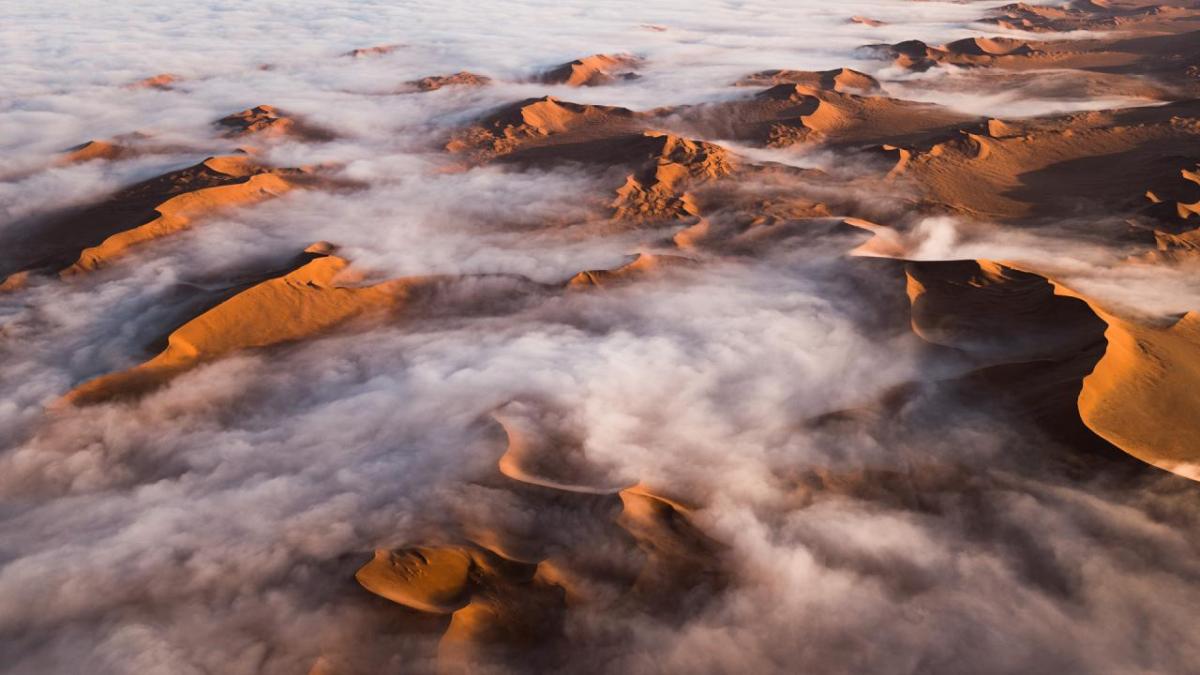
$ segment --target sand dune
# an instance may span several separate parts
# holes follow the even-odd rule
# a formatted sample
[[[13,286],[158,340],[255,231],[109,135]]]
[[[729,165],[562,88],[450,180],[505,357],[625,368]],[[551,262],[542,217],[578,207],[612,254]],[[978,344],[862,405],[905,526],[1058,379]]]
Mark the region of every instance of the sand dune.
[[[314,245],[312,261],[285,275],[256,285],[186,323],[169,336],[167,348],[152,359],[129,370],[101,377],[82,384],[67,395],[66,401],[76,404],[88,404],[138,395],[159,386],[180,373],[200,363],[240,350],[265,347],[301,339],[326,331],[359,315],[390,310],[403,303],[411,290],[424,282],[420,279],[405,279],[361,287],[342,285],[341,278],[349,263],[344,258],[324,253],[325,245]]]
[[[292,137],[308,141],[326,141],[334,139],[335,134],[328,130],[305,122],[293,116],[283,113],[273,106],[267,105],[259,105],[224,117],[214,122],[217,127],[224,130],[224,135],[231,138],[250,136],[265,137]]]
[[[682,256],[663,254],[639,253],[630,262],[613,269],[589,270],[578,273],[568,281],[568,287],[575,289],[612,287],[638,280],[660,276],[673,268],[691,266],[696,261]]]
[[[376,57],[386,55],[394,52],[404,46],[400,44],[382,44],[369,47],[361,48],[356,48],[342,54],[342,56],[356,59]]]
[[[21,271],[74,273],[94,269],[122,254],[131,246],[187,228],[200,217],[223,208],[257,202],[288,191],[304,175],[301,170],[265,168],[244,156],[221,156],[207,159],[199,164],[153,178],[120,191],[98,204],[37,221],[12,233],[14,250],[17,246],[21,252],[9,274]]]
[[[70,148],[63,153],[62,163],[69,164],[92,161],[97,159],[114,160],[129,155],[130,149],[113,142],[102,140],[91,140],[77,146]]]
[[[881,91],[880,83],[873,76],[848,68],[840,68],[824,71],[766,70],[747,76],[736,83],[741,86],[756,86],[769,87],[782,84],[794,84],[809,87],[841,92],[864,93],[876,93]]]
[[[617,478],[586,458],[581,441],[561,414],[537,404],[513,402],[494,413],[508,439],[497,465],[502,475],[513,481],[513,493],[548,518],[555,518],[558,508],[570,513],[575,532],[538,528],[537,537],[545,539],[536,560],[522,561],[507,556],[480,540],[504,540],[506,533],[475,529],[477,540],[456,544],[380,550],[354,575],[363,588],[400,605],[426,613],[451,615],[438,647],[438,669],[442,672],[467,672],[498,659],[528,665],[553,656],[552,648],[562,639],[565,613],[594,605],[618,607],[635,603],[663,610],[690,594],[719,587],[725,582],[721,559],[723,547],[692,525],[689,509],[626,478]]]
[[[962,211],[992,218],[1013,218],[1101,212],[1106,209],[1132,210],[1144,208],[1146,187],[1168,181],[1181,170],[1175,153],[1200,153],[1200,127],[1190,121],[1197,105],[1190,101],[1171,105],[1105,112],[1075,114],[1027,120],[993,120],[981,127],[964,127],[937,143],[909,146],[895,169],[901,171],[933,200]],[[1138,175],[1139,182],[1130,182],[1129,175]]]
[[[507,448],[497,464],[501,473],[511,479],[521,482],[562,491],[595,494],[613,494],[637,482],[629,478],[623,479],[611,470],[606,470],[587,458],[586,449],[576,434],[572,432],[562,415],[535,409],[520,403],[510,403],[493,414],[507,436]]]
[[[886,22],[862,16],[851,16],[847,21],[851,23],[873,27],[878,27],[888,25]]]
[[[1200,424],[1193,412],[1200,408],[1200,319],[1195,312],[1189,312],[1167,327],[1157,327],[1122,318],[1085,299],[1097,316],[1107,324],[1104,335],[1107,345],[1103,356],[1084,380],[1078,403],[1082,421],[1095,433],[1142,461],[1193,480],[1200,481]],[[1078,297],[1074,292],[1062,288],[1060,292]]]
[[[617,191],[611,206],[615,220],[638,221],[693,217],[699,212],[687,190],[691,186],[718,179],[730,174],[736,163],[731,154],[716,144],[702,142],[655,130],[637,131],[649,126],[654,119],[624,108],[573,104],[546,97],[521,102],[505,108],[475,125],[457,133],[446,147],[452,153],[467,153],[476,161],[495,159],[525,165],[546,166],[558,163],[576,163],[624,168],[632,171]]]
[[[1149,324],[1143,319],[1122,318],[1100,304],[1042,276],[987,260],[908,264],[908,286],[914,331],[928,341],[966,351],[979,366],[1033,362],[1076,362],[1075,379],[1014,382],[1012,386],[1048,387],[1052,384],[1077,400],[1077,415],[1086,427],[1121,450],[1147,463],[1194,480],[1200,480],[1200,426],[1189,412],[1200,406],[1200,370],[1195,365],[1200,354],[1200,323],[1192,312],[1164,327]],[[1046,366],[1046,377],[1060,377],[1062,372]],[[1043,392],[1041,403],[1052,398]]]
[[[179,82],[181,78],[177,75],[169,73],[162,73],[138,81],[128,85],[130,88],[170,90],[175,83]]]
[[[889,22],[820,11],[808,18],[833,32],[829,45],[802,45],[739,2],[710,6],[665,27],[589,7],[546,10],[556,33],[524,50],[509,27],[432,6],[408,30],[414,42],[362,47],[304,73],[293,63],[208,91],[263,57],[257,51],[210,63],[194,88],[165,73],[128,86],[172,93],[103,90],[96,125],[68,107],[59,76],[31,78],[15,119],[49,138],[15,146],[12,219],[1,228],[0,332],[9,396],[0,402],[6,496],[13,504],[0,580],[10,592],[3,653],[24,673],[85,658],[109,669],[340,673],[612,672],[1185,671],[1197,642],[1188,631],[1200,461],[1200,308],[1167,316],[1149,307],[1187,304],[1200,248],[1200,6],[1190,0],[1075,0],[1059,5],[1006,4],[979,18],[1003,35],[975,35],[969,8],[877,6]],[[146,271],[135,267],[138,247],[305,186],[365,188],[288,197],[270,207],[305,209],[288,223],[239,222],[236,242],[199,230]],[[260,145],[141,180],[185,150],[153,139]],[[209,122],[202,94],[248,99],[287,93],[309,119],[263,104]],[[309,36],[300,53],[335,55],[348,44],[321,37],[354,17],[333,10],[285,35]],[[187,114],[148,114],[144,134],[103,137],[53,152],[141,113],[147,102],[170,100]],[[645,55],[596,54],[538,71],[565,48],[624,48]],[[355,263],[330,243],[276,245],[313,231],[366,252]],[[816,68],[877,58],[858,69],[748,71],[776,62]],[[480,112],[474,107],[573,86],[581,104],[542,94]],[[272,167],[263,158],[309,156],[322,170]],[[115,73],[147,73],[140,55],[112,57]],[[868,34],[925,37],[849,50]],[[75,203],[107,195],[82,207],[50,211],[31,201]],[[527,75],[502,83],[460,67]],[[1079,293],[1064,279],[1087,279],[1094,294]],[[343,138],[316,119],[356,129]],[[355,87],[383,77],[369,98]]]
[[[1195,13],[1185,6],[1173,6],[1169,4],[1135,4],[1100,2],[1093,0],[1074,0],[1061,6],[1047,6],[1016,3],[1002,6],[993,11],[993,15],[982,20],[1006,29],[1039,32],[1058,32],[1084,30],[1102,31],[1106,30],[1140,28],[1148,31],[1158,28],[1166,21]]]
[[[716,104],[677,109],[674,113],[686,128],[692,128],[700,135],[735,138],[775,147],[809,143],[854,144],[882,143],[922,137],[972,119],[936,105],[904,101],[883,96],[861,96],[822,87],[818,88],[799,84],[777,84],[751,98]]]
[[[289,181],[286,173],[276,173],[258,166],[243,156],[210,157],[202,165],[224,175],[245,178],[243,182],[196,189],[170,198],[155,207],[158,216],[150,221],[110,236],[98,245],[84,249],[75,262],[60,272],[61,276],[68,277],[100,268],[127,252],[131,247],[187,229],[198,218],[206,216],[222,209],[255,203],[276,197],[292,189],[293,183]]]
[[[864,49],[869,53],[892,60],[899,67],[917,71],[923,71],[940,64],[945,64],[964,67],[979,66],[992,66],[1007,60],[1032,56],[1037,53],[1028,42],[1010,38],[995,38],[975,37],[951,42],[939,47],[930,45],[920,40],[910,40],[892,44],[869,45]]]
[[[484,86],[492,82],[488,77],[465,71],[461,71],[450,75],[429,76],[409,82],[408,85],[418,91],[425,92],[437,90],[449,86],[466,86],[473,87]]]
[[[456,133],[446,145],[446,149],[452,152],[467,152],[482,159],[512,152],[518,148],[547,143],[556,136],[571,132],[578,138],[584,138],[611,135],[618,130],[628,130],[635,126],[635,113],[627,108],[574,104],[547,96],[519,102],[502,108],[473,126]]]
[[[633,70],[641,61],[634,56],[621,54],[612,55],[604,54],[596,54],[559,65],[540,75],[539,81],[549,84],[560,84],[577,87],[584,86],[599,86],[609,84],[622,79],[630,79],[638,76]]]

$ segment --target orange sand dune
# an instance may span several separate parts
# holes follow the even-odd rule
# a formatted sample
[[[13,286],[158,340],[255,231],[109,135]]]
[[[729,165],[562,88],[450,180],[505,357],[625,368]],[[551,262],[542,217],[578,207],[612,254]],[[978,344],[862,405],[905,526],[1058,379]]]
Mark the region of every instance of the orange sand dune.
[[[355,577],[362,586],[371,592],[403,605],[422,611],[444,614],[452,613],[466,605],[469,599],[467,593],[473,561],[469,551],[448,547],[420,547],[395,551],[377,550],[373,559],[357,571]]]
[[[1165,234],[1182,234],[1200,228],[1200,218],[1192,218],[1200,215],[1200,164],[1193,164],[1180,169],[1178,175],[1151,185],[1144,195],[1150,204],[1143,211],[1166,230]]]
[[[648,559],[633,587],[634,594],[654,597],[660,611],[668,609],[681,599],[681,594],[701,590],[711,591],[722,587],[727,581],[721,556],[723,545],[709,537],[691,522],[691,511],[680,503],[656,494],[641,486],[620,491],[623,508],[617,522],[632,535]]]
[[[892,60],[895,65],[912,70],[923,71],[939,64],[948,64],[958,66],[991,66],[1003,61],[1032,56],[1036,53],[1028,42],[1007,38],[993,38],[975,37],[955,41],[940,47],[930,45],[919,40],[910,40],[893,44],[868,45],[864,50],[879,57]]]
[[[452,152],[468,153],[475,161],[500,158],[507,162],[544,166],[554,163],[570,162],[622,167],[631,170],[611,205],[615,219],[625,221],[641,221],[691,217],[697,214],[696,205],[687,191],[689,187],[726,176],[732,171],[735,163],[730,153],[717,145],[688,139],[658,131],[638,131],[650,118],[627,109],[573,104],[546,97],[515,104],[456,134],[446,148]]]
[[[650,142],[652,162],[651,168],[640,173],[627,176],[625,184],[617,190],[617,196],[613,204],[615,218],[622,220],[638,220],[698,216],[698,209],[685,189],[687,185],[724,177],[731,173],[734,163],[729,153],[715,144],[689,140],[668,134],[648,132],[641,137]]]
[[[216,121],[215,125],[225,131],[225,136],[233,138],[251,135],[270,137],[281,137],[286,136],[309,141],[329,141],[336,135],[327,130],[307,123],[288,115],[269,105],[259,105],[227,116]]]
[[[399,44],[385,44],[362,48],[356,48],[342,54],[343,57],[356,58],[366,58],[380,56],[392,53],[404,45]]]
[[[1194,480],[1200,480],[1200,419],[1192,413],[1200,407],[1200,319],[1192,312],[1165,327],[1120,316],[1096,302],[1042,276],[988,260],[908,263],[907,274],[914,332],[931,342],[961,350],[982,365],[1041,363],[1044,376],[1028,375],[1012,385],[1032,388],[1034,397],[1025,396],[1029,405],[1045,406],[1064,394],[1074,397],[1079,420],[1098,436],[1144,462]]]
[[[1084,380],[1078,401],[1080,416],[1090,430],[1142,461],[1200,482],[1200,417],[1195,414],[1200,408],[1200,314],[1189,312],[1167,327],[1152,326],[1122,318],[1102,308],[1099,304],[1058,285],[1057,290],[1062,294],[1083,299],[1107,327],[1103,336],[1108,343],[1103,356]]]
[[[452,152],[471,152],[485,159],[510,152],[520,147],[542,144],[550,141],[552,137],[570,132],[577,138],[592,138],[608,136],[622,130],[630,130],[635,124],[636,113],[626,108],[578,104],[560,101],[550,96],[526,100],[505,107],[474,125],[455,134],[445,148]]]
[[[848,20],[849,23],[858,24],[873,27],[878,27],[888,25],[886,22],[856,15],[851,17]]]
[[[1190,8],[1160,4],[1112,3],[1089,0],[1075,0],[1063,6],[1016,3],[997,8],[984,22],[1011,30],[1043,32],[1053,32],[1079,30],[1159,30],[1172,19],[1197,15]]]
[[[129,154],[129,149],[125,147],[109,141],[99,140],[91,140],[67,150],[63,155],[61,162],[65,164],[73,164],[101,159],[110,160],[118,159]]]
[[[450,75],[430,76],[409,82],[408,86],[418,91],[425,92],[437,90],[449,86],[462,86],[475,87],[487,85],[491,82],[491,78],[466,71],[462,71]]]
[[[15,269],[1,270],[10,274],[18,271],[57,272],[73,267],[75,272],[93,268],[125,250],[130,245],[184,228],[205,212],[225,206],[254,202],[284,191],[305,177],[303,170],[263,168],[242,156],[212,157],[201,163],[147,180],[120,191],[92,206],[59,214],[12,231],[4,244],[24,254],[15,261]]]
[[[163,73],[132,83],[127,87],[131,88],[149,88],[161,90],[168,90],[172,89],[172,85],[180,81],[180,77],[170,73]]]
[[[980,37],[964,39],[938,47],[914,40],[891,44],[866,45],[864,53],[895,62],[900,67],[921,71],[941,64],[965,67],[983,67],[1008,71],[1031,71],[1033,76],[1025,81],[1036,83],[1045,79],[1050,98],[1055,98],[1053,81],[1077,89],[1081,88],[1067,78],[1052,76],[1038,77],[1047,70],[1079,71],[1096,95],[1140,95],[1139,89],[1157,92],[1151,97],[1166,98],[1164,88],[1189,97],[1200,95],[1200,82],[1196,76],[1200,71],[1200,7],[1130,7],[1115,16],[1109,9],[1099,10],[1106,30],[1120,26],[1122,30],[1088,39],[1033,41]],[[1015,13],[1048,14],[1062,13],[1072,17],[1094,17],[1097,13],[1087,10],[1009,5]],[[1071,21],[1073,28],[1095,28]],[[999,79],[994,84],[1002,87],[1006,81]],[[1061,28],[1042,27],[1046,32]]]
[[[421,279],[396,280],[365,287],[342,286],[341,277],[348,264],[346,260],[333,255],[321,255],[307,264],[283,276],[256,285],[186,323],[169,336],[167,348],[152,359],[129,370],[97,378],[81,385],[67,395],[66,401],[77,404],[89,404],[143,393],[158,386],[195,365],[240,350],[263,347],[303,339],[325,331],[365,313],[386,311],[403,303],[411,290],[423,283]]]
[[[476,533],[464,541],[447,531],[443,540],[456,543],[379,550],[354,576],[366,590],[412,610],[451,617],[438,647],[438,669],[442,672],[467,672],[498,657],[527,666],[558,644],[567,612],[642,607],[644,611],[662,612],[699,594],[710,593],[726,584],[722,545],[705,535],[692,521],[691,509],[637,483],[604,471],[582,454],[584,445],[565,416],[540,404],[513,402],[495,412],[508,440],[497,466],[510,483],[493,485],[493,489],[509,488],[512,497],[541,519],[529,533],[541,541],[533,560],[518,561],[502,553],[489,542],[511,540],[514,534],[493,529],[511,529],[515,523],[499,521],[481,528],[464,521],[462,529]],[[465,517],[477,519],[485,513],[465,508]]]
[[[57,159],[56,165],[69,165],[100,160],[115,161],[145,155],[196,153],[202,150],[190,146],[156,141],[153,135],[140,132],[132,132],[105,139],[94,139],[64,150]]]
[[[629,79],[637,76],[632,70],[641,62],[638,58],[628,55],[596,54],[562,64],[545,72],[539,77],[539,81],[549,84],[563,84],[569,86],[597,86],[609,84],[619,79]]]
[[[544,645],[560,631],[564,594],[562,589],[540,578],[537,566],[508,560],[484,548],[473,545],[417,547],[392,551],[377,550],[374,558],[357,571],[355,577],[366,590],[404,606],[423,612],[452,615],[439,646],[439,672],[459,672],[484,655],[475,655],[477,647],[491,653],[495,648]]]
[[[703,195],[704,216],[675,234],[671,240],[682,250],[705,248],[721,254],[730,253],[751,254],[764,252],[792,237],[825,236],[830,232],[829,221],[834,220],[829,206],[794,189],[762,195],[731,195],[718,184]],[[802,179],[814,185],[824,184],[828,179],[823,173],[804,170],[778,171],[779,167],[769,166],[741,166],[737,173],[745,179],[734,184],[734,189],[740,189],[749,181],[768,181],[781,177]]]
[[[522,403],[513,402],[499,409],[493,416],[507,434],[507,446],[497,465],[503,475],[520,482],[563,491],[593,494],[614,494],[638,481],[621,477],[616,471],[602,467],[588,458],[586,448],[561,414],[549,414]]]
[[[736,84],[740,86],[759,86],[768,87],[783,84],[795,84],[807,87],[843,92],[874,93],[881,91],[880,82],[868,74],[845,68],[823,71],[770,70],[758,72],[741,79]]]
[[[694,262],[692,259],[676,255],[637,253],[633,260],[614,269],[589,270],[578,273],[567,282],[568,288],[576,289],[591,288],[602,288],[626,284],[632,281],[660,276],[671,268],[691,266]]]
[[[880,96],[864,96],[795,84],[778,84],[751,98],[716,104],[677,109],[673,112],[685,126],[704,136],[731,137],[778,147],[802,143],[881,143],[920,138],[973,119],[936,105],[911,102]]]
[[[893,172],[902,173],[932,200],[969,214],[991,218],[1014,219],[1022,217],[1135,211],[1144,208],[1147,188],[1179,176],[1179,153],[1200,155],[1200,125],[1194,117],[1200,109],[1200,104],[1190,101],[1171,105],[1106,112],[1072,114],[1024,121],[991,121],[979,128],[964,128],[939,143],[908,147]]]
[[[244,181],[193,190],[170,198],[155,207],[158,217],[141,225],[111,235],[98,245],[84,249],[74,263],[59,273],[65,277],[97,269],[124,254],[132,247],[189,228],[196,219],[225,208],[255,203],[278,196],[292,189],[293,185],[286,175],[265,170],[244,156],[225,156],[206,159],[203,165],[217,173],[246,179]]]

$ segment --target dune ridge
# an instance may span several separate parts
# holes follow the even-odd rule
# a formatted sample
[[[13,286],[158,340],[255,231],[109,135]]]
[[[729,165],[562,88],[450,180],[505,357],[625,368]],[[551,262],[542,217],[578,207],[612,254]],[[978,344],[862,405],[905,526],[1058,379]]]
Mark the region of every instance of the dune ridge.
[[[559,65],[545,72],[539,77],[539,81],[548,84],[558,84],[575,87],[589,87],[607,85],[622,79],[631,79],[637,77],[633,69],[641,63],[640,59],[628,54],[595,54]]]
[[[581,532],[539,531],[536,536],[545,540],[529,560],[513,558],[497,550],[496,542],[508,538],[505,533],[475,529],[475,536],[463,542],[379,550],[354,575],[364,590],[416,611],[450,616],[437,650],[438,670],[457,673],[499,658],[525,664],[562,640],[565,614],[595,606],[616,608],[631,602],[659,604],[673,602],[686,593],[723,584],[722,547],[691,523],[691,510],[629,478],[621,478],[587,460],[582,441],[569,430],[565,417],[542,404],[509,402],[493,415],[507,441],[496,466],[516,495],[549,512],[561,509],[592,522]],[[597,594],[586,579],[603,569],[610,590]],[[633,565],[622,561],[633,555]]]
[[[100,377],[78,386],[64,398],[68,403],[83,405],[139,395],[163,384],[180,373],[200,363],[237,351],[295,341],[330,329],[362,314],[387,311],[403,304],[410,291],[423,283],[422,279],[395,280],[364,287],[343,285],[341,280],[349,264],[344,258],[325,252],[327,245],[319,244],[309,248],[315,256],[310,262],[283,276],[260,283],[193,319],[170,334],[167,348],[149,361],[128,370]]]
[[[1189,412],[1200,408],[1195,382],[1200,382],[1200,321],[1192,311],[1165,327],[1122,316],[1051,278],[1004,263],[987,260],[908,263],[906,273],[914,333],[930,342],[966,351],[981,367],[1031,362],[1076,363],[1066,376],[1046,366],[1047,380],[1041,384],[1031,377],[1008,386],[1053,387],[1061,393],[1030,400],[1028,405],[1041,405],[1057,396],[1070,396],[1081,424],[1117,448],[1146,463],[1192,480],[1200,480],[1200,422]],[[1062,419],[1048,419],[1049,424],[1062,424]]]
[[[240,182],[201,188],[172,197],[155,207],[158,216],[149,222],[112,235],[96,246],[89,247],[81,251],[77,260],[58,274],[64,278],[99,269],[124,254],[132,247],[179,232],[192,226],[196,219],[210,215],[222,209],[252,204],[278,197],[295,187],[285,173],[262,168],[243,156],[222,156],[206,159],[202,165],[220,174],[246,179]]]

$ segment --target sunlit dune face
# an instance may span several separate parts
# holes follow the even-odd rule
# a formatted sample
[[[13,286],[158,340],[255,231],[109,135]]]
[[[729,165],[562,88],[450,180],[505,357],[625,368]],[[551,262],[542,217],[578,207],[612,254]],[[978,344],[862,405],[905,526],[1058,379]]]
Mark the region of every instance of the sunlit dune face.
[[[46,675],[86,672],[353,675],[383,673],[1189,673],[1200,657],[1194,607],[1200,606],[1200,276],[1200,9],[1185,1],[1079,0],[1059,5],[881,2],[474,2],[414,3],[161,1],[150,11],[117,3],[60,7],[54,1],[14,8],[1,27],[0,165],[0,672]]]

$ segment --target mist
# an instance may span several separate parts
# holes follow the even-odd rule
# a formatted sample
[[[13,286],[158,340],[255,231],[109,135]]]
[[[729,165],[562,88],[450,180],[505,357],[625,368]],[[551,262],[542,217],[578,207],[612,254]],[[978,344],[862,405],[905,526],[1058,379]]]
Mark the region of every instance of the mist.
[[[1101,472],[1072,472],[1073,451],[996,399],[955,379],[970,371],[961,355],[933,348],[912,333],[902,261],[847,256],[863,236],[817,231],[753,256],[691,250],[691,265],[602,293],[562,289],[579,271],[617,268],[637,253],[666,251],[671,228],[619,228],[607,221],[614,174],[585,167],[458,166],[442,149],[451,131],[508,102],[538,96],[646,110],[743,96],[729,84],[756,70],[852,67],[879,74],[887,65],[854,56],[861,44],[917,39],[936,44],[980,33],[976,20],[994,3],[855,1],[839,4],[754,2],[474,3],[156,1],[84,5],[56,0],[5,5],[0,46],[0,237],[136,182],[237,149],[211,122],[252,105],[271,104],[336,133],[327,143],[285,139],[261,148],[260,161],[278,166],[323,165],[344,187],[300,190],[215,216],[81,279],[44,278],[0,298],[0,673],[306,673],[321,657],[348,664],[347,672],[433,672],[438,632],[393,630],[416,613],[373,597],[352,578],[377,548],[461,543],[475,532],[573,542],[620,570],[639,554],[628,542],[603,540],[602,508],[569,500],[546,512],[496,474],[505,443],[492,415],[511,401],[533,401],[562,412],[589,461],[678,500],[719,552],[722,583],[683,594],[680,606],[610,599],[608,581],[594,581],[599,602],[569,608],[562,631],[572,646],[556,665],[574,672],[1057,673],[1186,672],[1200,657],[1193,612],[1200,600],[1200,515],[1190,483],[1161,471],[1116,481]],[[72,408],[60,399],[84,381],[146,362],[191,311],[180,294],[288,260],[316,241],[329,241],[370,280],[443,274],[453,279],[438,301],[304,341],[205,361],[143,397]],[[892,194],[846,191],[895,226],[908,260],[993,259],[1043,266],[1081,293],[1163,314],[1195,308],[1194,270],[1108,272],[1130,252],[1057,233],[1022,233],[909,213],[903,184]],[[621,52],[644,58],[640,78],[606,87],[573,89],[530,82],[541,70],[588,54]],[[1090,108],[1093,104],[1016,96],[923,90],[931,100],[972,113],[1024,115]],[[171,151],[106,162],[59,165],[64,148],[140,131]],[[729,145],[741,160],[864,175],[860,161],[831,151],[800,153]],[[495,78],[488,88],[397,95],[405,81],[465,69]],[[130,89],[126,85],[165,71],[182,77],[170,90]],[[771,189],[818,195],[829,188],[787,176]],[[348,49],[398,43],[398,49],[373,58],[345,58]],[[853,14],[889,22],[877,28],[846,22]],[[495,658],[494,672],[523,672],[511,659]],[[905,82],[888,91],[916,96]]]

